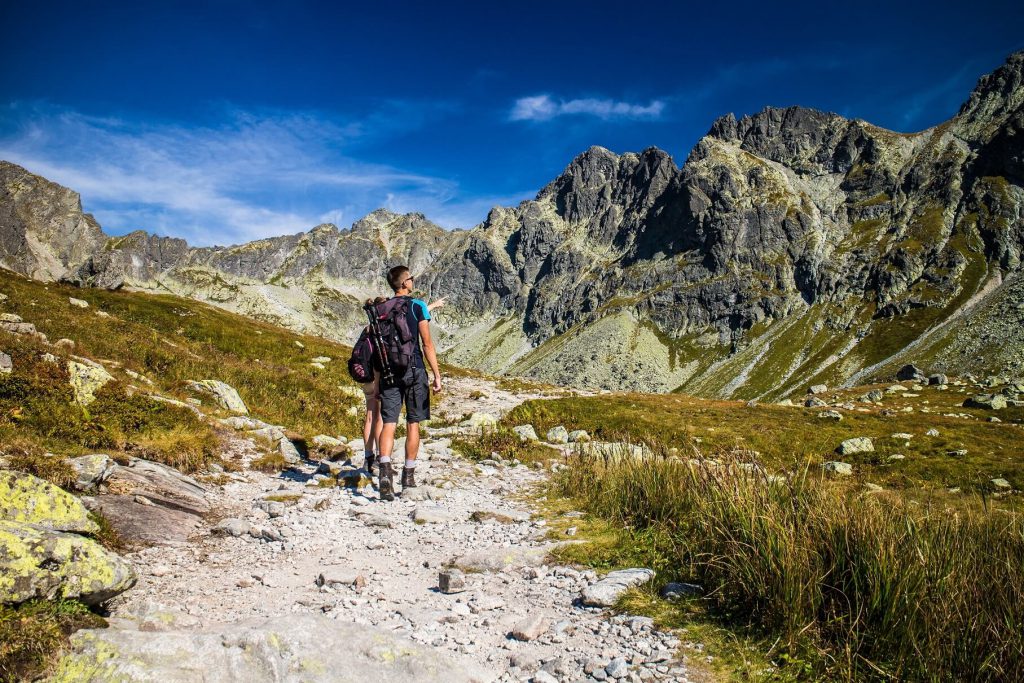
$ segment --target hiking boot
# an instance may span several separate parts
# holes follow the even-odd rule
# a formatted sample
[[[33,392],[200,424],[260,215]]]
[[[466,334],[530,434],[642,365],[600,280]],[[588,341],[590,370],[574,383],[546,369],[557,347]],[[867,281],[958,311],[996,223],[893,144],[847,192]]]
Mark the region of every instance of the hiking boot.
[[[371,453],[364,455],[364,468],[367,472],[372,474],[376,461],[376,455]]]
[[[393,476],[393,470],[391,461],[384,463],[379,463],[378,467],[379,471],[379,480],[378,485],[380,500],[392,501],[396,498],[394,497]]]
[[[403,469],[401,483],[403,489],[415,487],[416,485],[414,477],[415,470],[411,467],[406,467]]]

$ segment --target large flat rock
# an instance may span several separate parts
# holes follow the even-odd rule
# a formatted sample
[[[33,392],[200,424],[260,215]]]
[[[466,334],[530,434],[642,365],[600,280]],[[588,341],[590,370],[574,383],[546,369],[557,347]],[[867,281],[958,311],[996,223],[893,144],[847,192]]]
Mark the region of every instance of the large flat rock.
[[[199,630],[135,630],[128,628],[78,631],[72,638],[72,652],[60,662],[51,680],[67,682],[105,681],[177,683],[208,681],[247,683],[323,682],[454,683],[484,683],[496,677],[474,664],[370,626],[335,621],[322,616],[293,614],[274,618],[212,626]]]

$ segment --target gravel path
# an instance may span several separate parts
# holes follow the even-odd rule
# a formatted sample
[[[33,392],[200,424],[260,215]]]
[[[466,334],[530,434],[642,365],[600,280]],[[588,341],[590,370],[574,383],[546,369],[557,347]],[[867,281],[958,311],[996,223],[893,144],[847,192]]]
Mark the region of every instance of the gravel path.
[[[691,669],[679,655],[680,641],[672,634],[654,631],[648,618],[610,615],[606,610],[581,605],[580,592],[599,578],[591,571],[544,564],[545,551],[551,548],[543,520],[533,519],[521,493],[540,481],[545,473],[524,466],[474,465],[451,451],[449,438],[425,438],[416,475],[421,484],[393,502],[379,501],[375,489],[319,488],[312,479],[317,466],[310,462],[276,476],[245,470],[221,488],[222,531],[207,533],[183,545],[151,547],[129,555],[140,575],[139,585],[117,600],[112,614],[129,614],[151,604],[172,605],[206,624],[300,613],[321,614],[336,620],[376,626],[430,646],[476,660],[499,681],[656,680],[708,680],[707,675]],[[449,593],[439,590],[439,575],[457,560],[466,572],[451,574],[452,583],[465,582],[464,589]],[[510,394],[502,402],[488,401],[492,413],[508,409],[517,399]],[[452,396],[446,408],[471,413]],[[466,386],[458,386],[452,394],[466,396]]]

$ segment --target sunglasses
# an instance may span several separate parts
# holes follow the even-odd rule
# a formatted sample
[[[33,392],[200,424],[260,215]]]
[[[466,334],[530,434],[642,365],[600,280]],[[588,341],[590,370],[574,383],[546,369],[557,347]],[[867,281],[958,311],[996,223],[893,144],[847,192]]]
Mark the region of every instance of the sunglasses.
[[[404,285],[405,283],[410,281],[414,281],[415,277],[411,275],[404,280],[403,280],[402,284]]]

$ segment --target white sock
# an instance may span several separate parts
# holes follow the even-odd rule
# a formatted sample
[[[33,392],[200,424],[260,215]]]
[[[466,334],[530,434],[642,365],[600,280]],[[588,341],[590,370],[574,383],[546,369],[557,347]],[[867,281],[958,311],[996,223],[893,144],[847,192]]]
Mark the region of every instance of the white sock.
[[[408,469],[414,468],[416,464],[416,460],[411,460],[407,459],[406,458],[404,467]]]
[[[391,459],[390,455],[381,455],[379,461],[382,464],[390,463]]]

